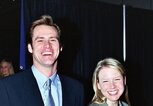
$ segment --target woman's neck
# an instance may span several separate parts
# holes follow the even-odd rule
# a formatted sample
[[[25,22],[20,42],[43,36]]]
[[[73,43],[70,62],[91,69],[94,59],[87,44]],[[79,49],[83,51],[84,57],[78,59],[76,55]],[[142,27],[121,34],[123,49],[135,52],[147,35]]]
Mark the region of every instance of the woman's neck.
[[[108,105],[109,106],[118,106],[118,101],[114,101],[106,100],[106,102]]]

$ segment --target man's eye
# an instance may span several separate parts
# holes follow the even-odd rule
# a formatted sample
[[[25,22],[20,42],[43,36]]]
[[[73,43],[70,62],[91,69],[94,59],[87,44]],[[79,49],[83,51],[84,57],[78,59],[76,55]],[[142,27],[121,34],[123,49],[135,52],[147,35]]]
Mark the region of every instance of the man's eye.
[[[57,41],[55,39],[51,39],[51,41]]]
[[[43,40],[37,40],[37,42],[43,42]]]
[[[56,42],[57,40],[55,37],[54,39],[50,39],[51,42]]]

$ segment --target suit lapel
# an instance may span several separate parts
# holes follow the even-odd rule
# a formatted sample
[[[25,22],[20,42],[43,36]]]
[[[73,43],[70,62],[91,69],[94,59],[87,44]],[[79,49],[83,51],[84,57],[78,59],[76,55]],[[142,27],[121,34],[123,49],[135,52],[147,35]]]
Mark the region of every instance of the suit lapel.
[[[24,85],[23,84],[24,96],[25,94],[24,98],[25,97],[24,99],[26,104],[26,106],[44,106],[40,92],[35,78],[31,70],[26,70],[28,71],[24,74],[26,74],[23,81]]]
[[[68,93],[67,89],[64,78],[62,75],[59,75],[61,81],[62,89],[62,98],[63,106],[66,106],[67,103],[68,105],[67,100],[66,98],[69,98],[67,94]]]
[[[71,92],[70,94],[71,90],[70,84],[71,85],[67,79],[67,78],[64,77],[66,76],[59,75],[60,77],[62,88],[62,98],[63,102],[62,100],[63,104],[62,106],[74,106],[75,105],[73,99],[73,92],[71,96]]]

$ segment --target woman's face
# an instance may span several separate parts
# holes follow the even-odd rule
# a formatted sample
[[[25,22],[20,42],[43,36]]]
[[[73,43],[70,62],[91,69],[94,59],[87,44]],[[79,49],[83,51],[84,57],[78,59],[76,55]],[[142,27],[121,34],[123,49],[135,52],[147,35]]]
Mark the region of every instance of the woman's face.
[[[100,71],[98,76],[99,78],[99,82],[97,83],[98,89],[100,89],[102,93],[107,99],[108,100],[114,102],[118,101],[118,100],[124,91],[124,86],[126,81],[124,79],[120,72],[116,69],[108,67],[103,67]]]
[[[7,62],[2,62],[1,65],[1,70],[0,70],[3,76],[7,76],[11,73],[9,71],[10,67],[10,64]]]

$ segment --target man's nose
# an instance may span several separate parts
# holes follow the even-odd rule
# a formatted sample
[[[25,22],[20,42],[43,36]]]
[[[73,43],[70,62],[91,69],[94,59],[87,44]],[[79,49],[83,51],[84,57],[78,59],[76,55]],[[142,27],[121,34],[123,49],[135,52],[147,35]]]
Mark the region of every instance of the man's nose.
[[[51,45],[49,41],[48,40],[44,42],[44,46],[47,48],[51,47]]]

